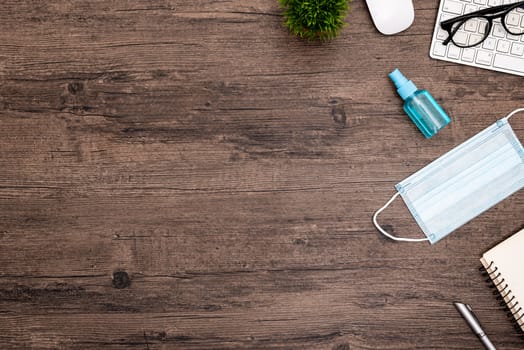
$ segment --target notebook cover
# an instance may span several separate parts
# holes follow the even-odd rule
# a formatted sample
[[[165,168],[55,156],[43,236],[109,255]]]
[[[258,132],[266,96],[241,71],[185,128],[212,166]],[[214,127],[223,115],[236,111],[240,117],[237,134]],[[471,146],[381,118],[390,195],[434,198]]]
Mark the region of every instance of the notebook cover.
[[[489,250],[485,252],[480,260],[509,309],[512,313],[519,327],[524,331],[524,228],[515,234]]]

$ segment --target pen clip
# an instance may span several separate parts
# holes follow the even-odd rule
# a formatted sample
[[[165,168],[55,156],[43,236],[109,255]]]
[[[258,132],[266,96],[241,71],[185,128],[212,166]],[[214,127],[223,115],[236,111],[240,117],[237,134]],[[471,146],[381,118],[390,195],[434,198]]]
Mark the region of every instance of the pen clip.
[[[456,302],[454,304],[461,315],[466,321],[475,334],[479,335],[477,336],[481,336],[485,333],[484,332],[478,318],[477,317],[469,304],[468,304]]]
[[[466,307],[470,312],[472,317],[475,318],[476,321],[480,323],[478,319],[473,311],[472,307],[468,304],[464,304]]]
[[[494,350],[496,349],[491,342],[483,330],[477,317],[473,311],[470,305],[458,302],[453,302],[457,310],[465,320],[474,333],[478,336],[480,340],[486,349],[490,350]]]

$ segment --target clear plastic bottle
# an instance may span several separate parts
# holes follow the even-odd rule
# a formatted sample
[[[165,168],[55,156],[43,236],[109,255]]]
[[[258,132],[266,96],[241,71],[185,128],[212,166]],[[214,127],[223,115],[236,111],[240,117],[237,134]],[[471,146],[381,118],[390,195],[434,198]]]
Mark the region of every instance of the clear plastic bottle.
[[[389,76],[397,88],[398,93],[404,101],[404,110],[426,138],[430,138],[436,134],[441,129],[451,122],[450,118],[442,108],[431,95],[427,90],[418,90],[414,83],[406,78],[397,68]]]

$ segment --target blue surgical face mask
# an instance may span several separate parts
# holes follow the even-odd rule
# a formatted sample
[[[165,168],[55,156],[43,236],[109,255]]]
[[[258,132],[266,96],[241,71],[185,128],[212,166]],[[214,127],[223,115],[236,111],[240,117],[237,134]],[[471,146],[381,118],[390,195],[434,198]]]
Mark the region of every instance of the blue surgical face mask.
[[[524,148],[516,136],[508,121],[510,117],[519,112],[524,112],[524,108],[516,110],[442,156],[396,185],[397,193],[381,208],[373,215],[373,221],[378,230],[391,239],[403,241],[428,241],[433,244],[512,194],[524,188]],[[399,194],[427,238],[417,239],[395,237],[381,228],[377,221],[377,217]]]

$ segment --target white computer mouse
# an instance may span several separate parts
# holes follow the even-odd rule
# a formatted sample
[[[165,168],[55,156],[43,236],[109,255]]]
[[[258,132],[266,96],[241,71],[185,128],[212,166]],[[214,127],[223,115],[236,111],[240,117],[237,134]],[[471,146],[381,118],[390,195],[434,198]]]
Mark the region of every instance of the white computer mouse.
[[[414,9],[412,0],[366,0],[371,16],[375,25],[379,32],[386,35],[390,35],[398,33],[410,27],[414,20]]]

